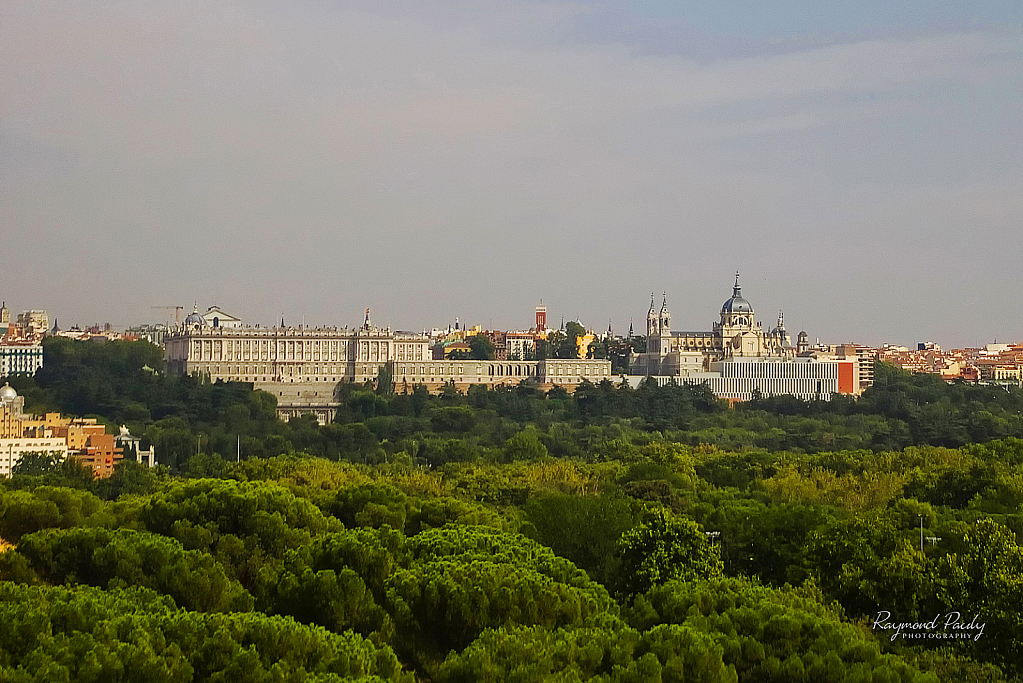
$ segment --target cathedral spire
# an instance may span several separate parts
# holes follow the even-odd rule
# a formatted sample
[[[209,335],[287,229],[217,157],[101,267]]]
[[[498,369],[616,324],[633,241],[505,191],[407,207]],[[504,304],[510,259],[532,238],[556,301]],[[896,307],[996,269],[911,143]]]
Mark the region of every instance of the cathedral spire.
[[[735,283],[733,289],[733,296],[741,296],[741,288],[739,284],[739,278],[740,274],[737,269],[735,277]]]
[[[659,318],[655,306],[655,294],[651,292],[651,302],[647,317],[646,335],[649,338],[657,335],[659,330]]]
[[[663,302],[660,310],[659,319],[657,327],[657,333],[662,336],[666,336],[670,335],[670,321],[671,315],[667,307],[666,294],[666,290],[663,295]]]

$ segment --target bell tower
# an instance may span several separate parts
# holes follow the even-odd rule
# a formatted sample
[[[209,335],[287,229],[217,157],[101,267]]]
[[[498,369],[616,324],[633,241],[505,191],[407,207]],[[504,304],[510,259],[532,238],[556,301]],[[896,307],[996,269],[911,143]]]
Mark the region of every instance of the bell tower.
[[[650,306],[647,317],[647,332],[646,332],[648,339],[659,336],[659,321],[655,306],[654,294],[652,292]]]
[[[661,309],[659,313],[658,329],[659,337],[658,350],[663,360],[664,356],[672,351],[671,344],[671,315],[666,302],[666,293],[665,291]]]

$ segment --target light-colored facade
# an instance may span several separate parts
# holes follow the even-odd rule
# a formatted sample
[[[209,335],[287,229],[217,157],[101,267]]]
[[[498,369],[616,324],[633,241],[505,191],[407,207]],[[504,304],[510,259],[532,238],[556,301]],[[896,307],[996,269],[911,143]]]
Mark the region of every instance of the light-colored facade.
[[[404,361],[391,363],[395,392],[402,393],[410,391],[416,386],[424,386],[431,391],[437,391],[447,384],[453,384],[457,390],[465,392],[471,385],[502,386],[513,386],[525,380],[533,382],[542,388],[561,386],[572,389],[585,381],[596,383],[611,379],[610,361],[604,360],[574,359],[550,359],[538,361],[520,361],[438,360],[431,359],[423,361]],[[305,414],[314,414],[322,425],[334,420],[339,404],[336,397],[338,382],[309,381],[298,383],[255,383],[254,387],[272,394],[277,400],[278,417],[285,420]]]
[[[438,388],[452,381],[460,390],[475,384],[481,384],[495,386],[504,384],[513,385],[525,380],[530,380],[540,385],[560,385],[573,387],[585,381],[596,383],[610,378],[610,362],[606,360],[568,359],[548,359],[535,361],[514,361],[448,360],[440,361],[395,363],[393,375],[396,387],[400,390],[402,386],[424,385],[428,388]]]
[[[791,395],[804,400],[828,400],[833,393],[855,394],[855,363],[851,361],[820,360],[813,358],[793,358],[784,360],[768,358],[754,358],[716,361],[710,363],[710,371],[674,377],[658,376],[654,378],[660,386],[673,381],[682,384],[706,384],[716,397],[739,401],[749,401],[757,396],[766,397],[781,395]]]
[[[820,360],[850,360],[856,362],[857,393],[861,392],[872,385],[874,380],[874,364],[878,356],[877,349],[851,343],[832,346],[825,351],[810,350],[806,354]],[[957,366],[953,374],[958,375],[960,371]]]
[[[857,364],[857,374],[859,386],[859,391],[863,391],[874,384],[874,365],[877,360],[878,356],[877,350],[866,346],[855,345],[851,354],[847,352],[846,357],[855,357]]]
[[[753,306],[742,296],[737,272],[732,296],[722,305],[719,321],[713,324],[712,330],[703,332],[672,332],[666,297],[659,311],[655,309],[653,297],[647,317],[647,351],[634,356],[630,364],[631,382],[636,385],[643,377],[654,377],[658,383],[707,384],[716,396],[733,400],[749,400],[755,396],[793,395],[803,399],[827,399],[834,393],[857,394],[860,390],[857,357],[837,359],[798,358],[799,347],[793,348],[781,314],[775,327],[766,332],[755,319]],[[806,334],[800,332],[801,343],[805,346]]]
[[[167,325],[162,324],[149,325],[147,324],[135,326],[127,329],[124,333],[124,338],[129,339],[149,341],[154,344],[162,346],[167,332]]]
[[[149,467],[155,467],[155,447],[151,444],[149,449],[141,449],[142,439],[132,436],[127,427],[123,425],[115,439],[115,447],[120,448],[123,455],[127,455],[134,454],[136,462],[148,464]]]
[[[6,384],[0,390],[0,475],[7,477],[26,452],[42,452],[55,454],[60,461],[70,456],[87,465],[96,477],[109,476],[122,456],[122,450],[116,442],[114,435],[107,435],[105,427],[94,419],[64,418],[58,413],[48,413],[42,417],[24,413],[24,398],[18,395],[13,388]]]
[[[27,343],[9,342],[11,343],[0,343],[0,377],[4,377],[17,374],[34,375],[37,370],[43,366],[44,353],[41,344]]]
[[[535,357],[536,349],[536,333],[532,332],[506,332],[505,339],[507,358],[515,360],[522,360]]]
[[[168,371],[178,374],[200,374],[215,380],[252,382],[254,387],[275,395],[281,419],[313,412],[322,423],[332,420],[336,410],[337,383],[377,381],[382,368],[389,367],[395,390],[401,392],[421,384],[433,392],[452,382],[460,391],[479,384],[494,386],[531,381],[543,387],[557,385],[573,388],[584,381],[598,382],[611,377],[610,361],[577,359],[521,360],[434,360],[429,336],[373,326],[367,309],[365,323],[359,328],[253,327],[213,327],[198,315],[186,317],[186,323],[169,329],[164,341]]]
[[[391,364],[394,384],[438,386],[453,381],[457,384],[497,384],[534,378],[538,383],[577,384],[584,380],[597,381],[610,377],[610,364],[607,360],[486,361],[433,359],[430,338],[419,334],[398,332],[372,326],[367,315],[367,322],[360,328],[246,327],[234,328],[212,327],[204,324],[184,325],[170,329],[165,339],[168,371],[179,374],[203,374],[214,380],[253,382],[259,384],[306,384],[371,381],[376,379],[382,366]]]
[[[647,317],[647,352],[635,355],[630,368],[631,374],[674,376],[710,370],[710,362],[735,358],[791,358],[796,354],[780,313],[776,327],[767,332],[755,319],[753,306],[742,296],[737,272],[732,296],[722,305],[719,321],[713,323],[711,331],[671,331],[671,314],[665,296],[660,310],[656,310],[653,295]]]
[[[26,453],[39,452],[55,454],[60,461],[68,457],[68,448],[67,439],[53,433],[52,429],[45,428],[46,421],[24,413],[24,397],[20,396],[7,383],[0,387],[0,476],[6,477],[10,476],[14,467]]]
[[[1021,372],[1022,368],[1018,364],[1007,363],[994,359],[982,359],[975,362],[978,372],[979,380],[1003,382],[1006,381],[1019,381],[1023,375]]]
[[[16,323],[23,335],[30,337],[45,334],[49,328],[49,321],[47,313],[42,310],[28,310],[18,314]]]
[[[179,374],[202,374],[213,380],[238,381],[259,383],[362,382],[375,379],[381,366],[389,362],[426,361],[432,357],[429,338],[418,334],[395,332],[370,326],[367,314],[367,324],[357,329],[330,327],[214,327],[203,324],[188,324],[169,329],[164,341],[168,371]]]
[[[13,469],[25,454],[39,452],[55,455],[58,460],[65,460],[68,456],[68,447],[65,439],[57,437],[26,437],[22,438],[0,438],[0,477],[10,477]]]
[[[219,307],[214,305],[209,308],[202,316],[207,326],[214,327],[237,328],[243,327],[242,320],[221,310]]]

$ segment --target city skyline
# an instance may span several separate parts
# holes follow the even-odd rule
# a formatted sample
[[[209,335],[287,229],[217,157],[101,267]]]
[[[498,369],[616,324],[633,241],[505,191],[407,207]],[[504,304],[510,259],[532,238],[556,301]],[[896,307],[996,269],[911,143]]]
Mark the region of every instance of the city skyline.
[[[45,309],[64,326],[108,321],[119,327],[168,319],[152,306],[218,305],[247,321],[272,323],[278,315],[312,324],[358,324],[367,305],[381,323],[415,331],[459,319],[498,329],[528,328],[535,303],[548,301],[551,327],[576,316],[599,332],[610,318],[619,333],[644,316],[649,292],[667,292],[676,327],[702,329],[715,318],[737,268],[759,319],[769,326],[781,309],[791,329],[830,342],[913,344],[930,340],[952,348],[1023,339],[1017,256],[1023,246],[1023,137],[1018,112],[1023,104],[1023,5],[990,0],[984,2],[817,4],[771,1],[738,13],[715,3],[602,2],[562,3],[345,3],[343,9],[314,3],[38,3],[0,8],[0,232],[6,256],[0,293],[12,310]]]
[[[429,335],[446,330],[450,331],[479,329],[483,331],[526,332],[536,328],[536,311],[542,307],[549,322],[544,329],[555,332],[571,321],[581,323],[585,329],[599,337],[606,333],[608,327],[590,323],[578,316],[562,316],[542,300],[529,312],[534,315],[529,321],[504,327],[477,320],[468,320],[456,314],[420,329],[380,319],[373,313],[373,326],[404,333]],[[215,314],[231,316],[231,312],[215,303],[202,307],[196,300],[191,308],[184,306],[155,306],[150,309],[165,309],[162,319],[155,318],[118,325],[105,321],[86,322],[75,319],[68,324],[59,324],[62,334],[70,329],[87,330],[106,330],[117,334],[149,326],[165,326],[169,328],[188,324],[186,319],[190,313],[198,313],[208,317]],[[791,337],[806,331],[810,345],[840,346],[844,344],[854,344],[877,349],[885,348],[914,350],[917,346],[944,349],[981,349],[989,345],[1020,345],[1023,341],[1009,338],[982,340],[955,346],[934,339],[890,340],[866,344],[861,337],[840,340],[824,338],[785,322]],[[239,326],[273,328],[281,325],[290,328],[325,329],[335,328],[356,330],[363,327],[371,309],[361,310],[362,322],[343,320],[313,321],[293,318],[285,312],[259,320],[238,319]],[[623,324],[609,319],[615,337],[626,338],[633,327],[633,337],[643,338],[646,331],[641,327],[647,323],[645,315],[640,319],[633,317]],[[776,319],[754,313],[754,321],[772,328],[785,313],[779,309]],[[671,329],[680,334],[696,327],[682,320],[676,320]],[[667,303],[666,291],[661,294],[651,293],[655,306],[659,309],[658,298]],[[37,313],[49,317],[46,310],[26,311],[22,313]],[[175,308],[180,309],[176,317],[174,312]],[[53,325],[59,322],[53,317]]]

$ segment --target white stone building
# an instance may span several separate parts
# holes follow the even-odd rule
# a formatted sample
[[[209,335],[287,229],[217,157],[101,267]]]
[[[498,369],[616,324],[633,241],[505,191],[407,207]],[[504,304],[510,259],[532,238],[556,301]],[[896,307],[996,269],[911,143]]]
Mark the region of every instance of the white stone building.
[[[753,307],[742,295],[737,272],[732,296],[722,304],[719,321],[714,323],[710,331],[671,331],[671,315],[665,297],[659,312],[655,308],[653,295],[647,317],[647,351],[634,357],[631,369],[633,374],[652,375],[676,375],[709,370],[709,362],[733,358],[792,358],[795,354],[781,314],[775,327],[765,333],[761,324],[755,320]]]
[[[749,400],[755,396],[792,395],[805,399],[828,398],[834,393],[858,394],[860,390],[855,359],[796,358],[801,347],[793,348],[781,314],[775,327],[766,332],[754,318],[754,308],[741,294],[737,272],[732,296],[722,304],[719,319],[708,332],[676,332],[671,330],[671,316],[665,298],[660,311],[656,311],[653,298],[647,317],[647,351],[634,356],[630,365],[630,382],[636,384],[644,377],[654,377],[660,385],[673,381],[683,384],[706,383],[718,397],[736,400]],[[805,348],[806,332],[800,332],[800,345]]]
[[[32,343],[8,342],[10,343],[0,343],[0,377],[4,377],[17,374],[34,375],[37,370],[43,366],[43,348],[40,344]]]
[[[18,314],[16,322],[17,326],[20,330],[22,335],[29,337],[45,334],[49,328],[49,319],[47,313],[43,310],[28,310]]]
[[[679,384],[706,384],[716,397],[739,401],[749,401],[757,396],[766,397],[781,395],[790,395],[805,400],[828,400],[833,393],[846,394],[859,393],[855,372],[855,360],[826,360],[810,357],[802,357],[783,359],[765,357],[711,361],[709,371],[672,376],[654,376],[654,380],[662,386],[674,381]],[[632,386],[637,386],[644,377],[630,376]]]
[[[287,326],[261,327],[214,327],[198,314],[187,316],[185,324],[169,329],[164,341],[169,372],[180,374],[201,374],[217,380],[263,383],[286,383],[362,381],[375,378],[382,363],[401,360],[425,360],[431,357],[429,338],[411,333],[398,333],[372,326],[367,312],[366,324],[359,328]]]
[[[0,389],[0,477],[10,477],[13,468],[21,459],[25,453],[38,452],[53,454],[60,460],[66,459],[68,455],[68,447],[66,437],[56,437],[44,430],[40,432],[33,430],[27,432],[20,429],[21,421],[31,417],[24,414],[24,397],[19,396],[13,388],[5,384]]]
[[[283,418],[314,412],[322,423],[331,420],[336,409],[335,392],[338,383],[376,381],[383,369],[389,368],[396,392],[423,385],[433,392],[452,382],[462,391],[475,384],[495,386],[528,380],[542,386],[560,385],[572,388],[586,380],[595,383],[611,378],[610,360],[563,359],[533,360],[434,360],[429,336],[373,326],[368,311],[362,327],[233,327],[213,326],[195,311],[183,324],[169,329],[164,341],[168,371],[177,374],[199,374],[215,380],[252,382],[256,388],[272,393],[278,400],[278,414]]]

